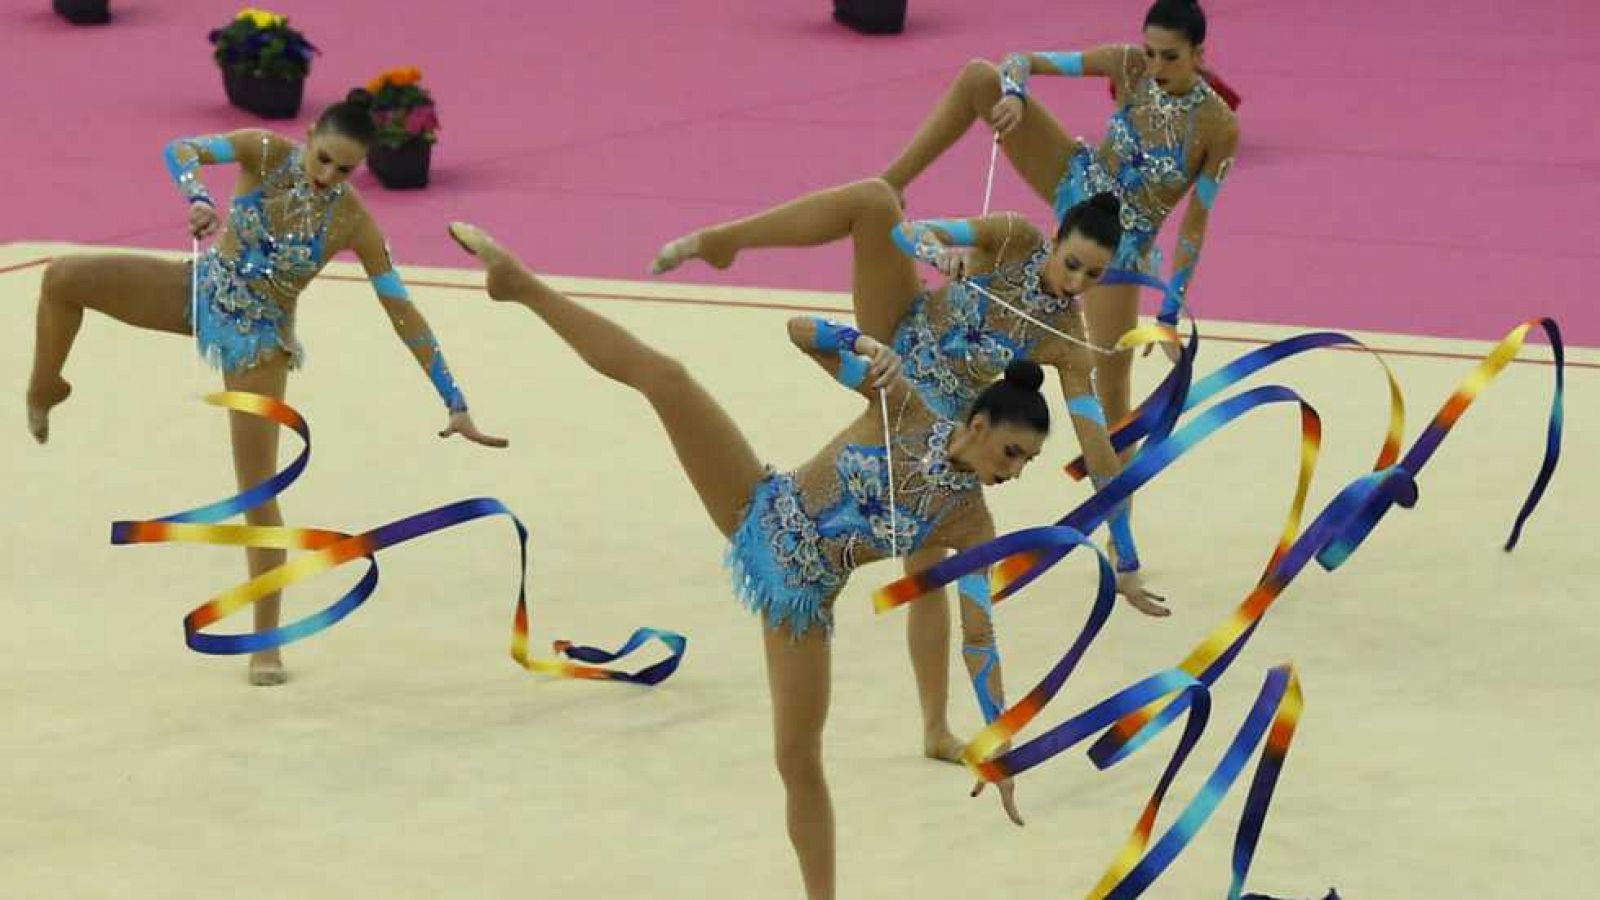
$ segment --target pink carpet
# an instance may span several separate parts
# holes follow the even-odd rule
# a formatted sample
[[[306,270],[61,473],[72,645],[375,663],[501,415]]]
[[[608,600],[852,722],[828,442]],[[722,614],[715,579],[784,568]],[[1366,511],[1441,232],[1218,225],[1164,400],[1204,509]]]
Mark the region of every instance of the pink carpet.
[[[830,22],[828,1],[741,3],[718,0],[479,0],[473,3],[277,0],[268,7],[287,14],[320,47],[301,120],[272,126],[300,134],[320,107],[387,66],[418,64],[439,100],[444,125],[431,188],[422,192],[384,192],[364,172],[358,179],[403,264],[460,264],[442,229],[452,216],[480,220],[545,270],[569,275],[640,278],[659,243],[684,231],[816,188],[876,173],[895,154],[965,60],[1020,49],[1068,48],[1137,38],[1143,0],[913,0],[906,35],[863,38]],[[1211,0],[1210,62],[1243,94],[1241,158],[1219,204],[1192,298],[1201,317],[1491,339],[1528,315],[1556,315],[1575,344],[1600,345],[1600,305],[1578,300],[1596,274],[1600,167],[1589,86],[1600,80],[1600,7],[1585,0],[1457,0],[1448,4],[1358,0]],[[177,0],[112,0],[117,17],[110,27],[74,28],[50,14],[48,0],[13,0],[0,15],[0,53],[13,73],[0,100],[7,136],[0,179],[0,241],[52,240],[184,248],[183,207],[161,168],[160,147],[170,137],[262,124],[226,105],[205,35],[243,4]],[[845,289],[849,278],[844,248],[751,254],[730,274],[692,265],[674,279],[790,288]],[[913,215],[970,215],[981,205],[986,139],[976,132],[912,188]],[[1104,83],[1050,79],[1037,93],[1077,133],[1098,137],[1109,109]],[[995,202],[1045,221],[1048,213],[1002,164]]]

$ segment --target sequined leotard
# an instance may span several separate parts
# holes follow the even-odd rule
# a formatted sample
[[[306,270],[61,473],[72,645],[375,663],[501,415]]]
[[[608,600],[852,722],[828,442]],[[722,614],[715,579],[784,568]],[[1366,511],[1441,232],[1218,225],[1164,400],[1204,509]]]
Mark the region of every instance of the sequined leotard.
[[[945,418],[961,421],[978,394],[1002,375],[1010,361],[1029,357],[1046,333],[978,290],[986,290],[1057,330],[1070,334],[1082,332],[1081,311],[1076,300],[1053,296],[1040,290],[1040,273],[1050,252],[1045,244],[1024,259],[920,295],[895,331],[893,347],[903,360],[903,371],[930,407]]]
[[[320,191],[307,180],[301,148],[293,147],[278,165],[264,175],[257,188],[231,198],[226,232],[218,244],[199,258],[197,271],[199,322],[196,330],[203,354],[213,366],[232,372],[251,367],[271,352],[285,352],[297,366],[304,353],[293,332],[293,301],[325,264],[331,233],[348,192],[345,183]],[[264,139],[263,160],[268,154]]]
[[[763,615],[771,627],[785,627],[796,637],[817,626],[832,631],[831,605],[854,568],[899,553],[903,555],[931,542],[992,529],[977,476],[956,470],[949,461],[949,443],[957,424],[935,414],[911,391],[902,389],[898,398],[890,396],[896,515],[891,518],[884,446],[852,442],[849,431],[840,435],[803,466],[790,472],[771,472],[758,483],[726,553],[735,591],[748,608]]]
[[[1073,206],[1099,192],[1114,192],[1121,201],[1123,237],[1110,266],[1116,269],[1159,275],[1160,262],[1154,247],[1155,236],[1190,184],[1194,148],[1202,143],[1196,136],[1214,120],[1221,121],[1227,108],[1221,97],[1201,78],[1189,92],[1179,97],[1168,93],[1144,72],[1138,48],[1125,48],[1123,72],[1117,77],[1123,102],[1111,116],[1104,139],[1096,149],[1081,140],[1056,190],[1053,207],[1058,221]]]

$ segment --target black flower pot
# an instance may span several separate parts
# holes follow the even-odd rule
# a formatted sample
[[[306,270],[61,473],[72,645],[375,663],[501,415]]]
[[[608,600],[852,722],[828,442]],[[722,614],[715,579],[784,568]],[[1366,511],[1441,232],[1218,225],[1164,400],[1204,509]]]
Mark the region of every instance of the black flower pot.
[[[902,33],[905,24],[908,0],[834,0],[834,19],[861,33],[874,35]]]
[[[53,8],[56,13],[74,24],[104,24],[110,22],[109,0],[53,0]]]
[[[367,165],[382,185],[391,189],[412,189],[425,187],[428,183],[432,143],[422,140],[413,140],[396,147],[374,145],[368,150]]]
[[[294,119],[299,113],[303,97],[304,79],[285,79],[261,77],[250,73],[224,70],[224,83],[226,94],[231,104],[266,119]]]

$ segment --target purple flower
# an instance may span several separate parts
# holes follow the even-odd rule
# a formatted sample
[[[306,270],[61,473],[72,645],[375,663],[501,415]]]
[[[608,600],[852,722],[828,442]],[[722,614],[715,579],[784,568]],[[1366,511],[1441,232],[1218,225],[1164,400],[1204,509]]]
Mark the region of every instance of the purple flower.
[[[407,115],[405,125],[408,132],[419,134],[438,129],[439,123],[434,107],[430,104],[413,108]]]

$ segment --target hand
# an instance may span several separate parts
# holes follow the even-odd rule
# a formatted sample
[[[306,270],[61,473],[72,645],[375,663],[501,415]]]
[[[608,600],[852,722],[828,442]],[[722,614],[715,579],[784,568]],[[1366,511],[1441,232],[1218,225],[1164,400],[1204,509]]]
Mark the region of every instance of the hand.
[[[878,389],[886,388],[900,376],[902,365],[901,359],[895,351],[870,336],[863,335],[856,340],[854,351],[870,360],[869,375],[872,387]]]
[[[1118,573],[1117,578],[1117,594],[1124,596],[1134,608],[1149,616],[1156,617],[1165,617],[1170,615],[1170,609],[1162,605],[1167,599],[1151,592],[1143,586],[1142,577],[1138,571]]]
[[[1023,119],[1025,111],[1024,101],[1019,97],[1008,95],[1002,97],[1000,101],[993,106],[990,113],[990,122],[995,132],[997,140],[1005,137],[1020,124]]]
[[[1003,808],[1013,823],[1020,827],[1025,825],[1015,802],[1015,787],[1013,779],[1007,778],[997,782]],[[975,797],[979,796],[987,786],[987,782],[980,781],[974,788],[970,796]]]
[[[210,236],[218,231],[220,227],[220,220],[216,210],[211,204],[199,201],[190,203],[188,219],[189,230],[196,239],[203,239]]]
[[[440,438],[445,438],[455,434],[459,434],[469,440],[482,445],[495,448],[503,448],[509,445],[509,441],[503,438],[491,436],[478,431],[468,411],[451,413],[447,428],[439,433]]]
[[[949,278],[958,280],[966,277],[971,268],[972,249],[963,247],[959,248],[943,247],[933,263],[936,269]]]

